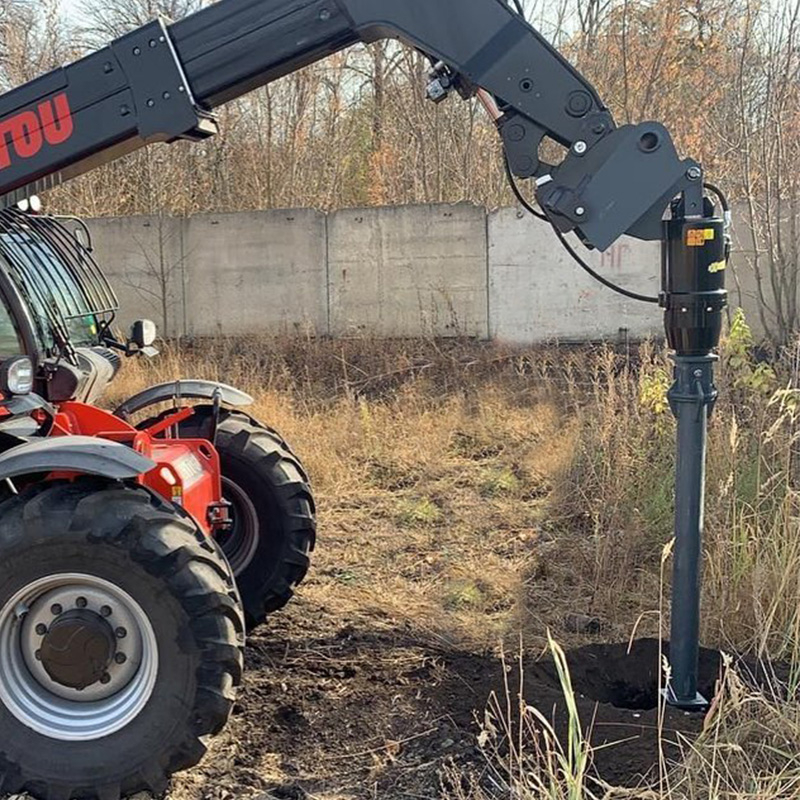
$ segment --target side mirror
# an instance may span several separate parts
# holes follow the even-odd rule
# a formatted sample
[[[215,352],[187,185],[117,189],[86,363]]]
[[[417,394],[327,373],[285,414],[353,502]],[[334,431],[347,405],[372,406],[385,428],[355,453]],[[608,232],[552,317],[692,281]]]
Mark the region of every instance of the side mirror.
[[[155,323],[150,320],[144,319],[133,322],[130,335],[129,343],[141,350],[153,346],[157,337],[157,328]]]
[[[127,344],[126,352],[128,356],[138,354],[148,357],[152,357],[158,355],[158,350],[153,346],[157,337],[157,326],[153,321],[144,319],[135,321],[132,326],[129,340]]]

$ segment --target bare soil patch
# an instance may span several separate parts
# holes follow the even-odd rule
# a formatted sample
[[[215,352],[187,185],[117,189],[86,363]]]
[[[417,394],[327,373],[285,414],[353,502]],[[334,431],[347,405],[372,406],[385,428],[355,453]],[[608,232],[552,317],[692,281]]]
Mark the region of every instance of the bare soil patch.
[[[347,623],[334,619],[324,607],[302,599],[250,643],[247,680],[230,729],[200,768],[176,779],[172,799],[252,797],[297,800],[308,798],[435,798],[443,795],[442,770],[449,765],[466,775],[486,772],[486,759],[478,744],[481,719],[490,696],[495,693],[504,705],[508,685],[513,707],[520,682],[518,663],[504,665],[496,655],[449,648],[410,629],[392,631],[364,616]],[[596,749],[594,765],[598,777],[614,785],[635,786],[657,773],[659,756],[659,724],[656,699],[659,665],[658,641],[649,639],[632,644],[588,645],[568,653],[581,719]],[[567,718],[563,695],[551,660],[526,658],[523,664],[523,697],[550,718],[559,734],[565,734]],[[681,757],[680,737],[687,743],[702,730],[704,716],[667,709],[663,722],[662,744],[668,761]],[[720,673],[720,654],[704,649],[701,660],[701,689],[711,697]]]

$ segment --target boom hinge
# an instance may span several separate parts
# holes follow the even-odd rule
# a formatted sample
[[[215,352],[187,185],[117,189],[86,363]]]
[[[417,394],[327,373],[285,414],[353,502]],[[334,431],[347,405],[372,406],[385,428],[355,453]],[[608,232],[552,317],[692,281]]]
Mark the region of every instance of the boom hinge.
[[[139,137],[145,141],[173,141],[177,139],[201,140],[216,134],[218,130],[214,116],[198,107],[164,22],[158,19],[117,40],[112,47],[112,51],[127,78],[134,107],[122,102],[119,109],[120,116],[137,115]]]

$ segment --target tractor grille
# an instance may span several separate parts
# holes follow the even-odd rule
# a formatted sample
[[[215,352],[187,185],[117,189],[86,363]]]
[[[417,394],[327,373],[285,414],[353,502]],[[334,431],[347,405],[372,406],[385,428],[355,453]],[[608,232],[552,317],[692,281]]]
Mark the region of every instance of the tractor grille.
[[[0,252],[9,265],[12,278],[35,311],[46,316],[54,331],[65,342],[70,342],[68,321],[92,317],[101,322],[112,318],[119,305],[115,293],[87,248],[56,218],[31,216],[15,209],[0,210]]]

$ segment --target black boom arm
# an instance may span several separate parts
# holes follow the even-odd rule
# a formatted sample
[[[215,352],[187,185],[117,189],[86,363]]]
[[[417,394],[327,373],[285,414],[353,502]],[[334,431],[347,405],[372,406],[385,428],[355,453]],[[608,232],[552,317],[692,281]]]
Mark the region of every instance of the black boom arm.
[[[428,54],[435,67],[429,95],[438,101],[453,88],[466,97],[481,89],[493,96],[500,110],[498,125],[512,172],[520,178],[536,178],[538,201],[561,231],[575,230],[587,244],[604,250],[625,232],[646,239],[661,239],[663,213],[672,198],[703,177],[696,162],[679,160],[668,131],[654,123],[618,128],[592,86],[503,0],[223,0],[172,25],[155,20],[81,60],[0,96],[0,194],[7,203],[70,178],[152,142],[207,138],[217,131],[212,109],[355,43],[394,37]],[[548,165],[539,160],[540,143],[546,136],[570,149],[562,164]],[[688,201],[701,213],[699,194]]]

